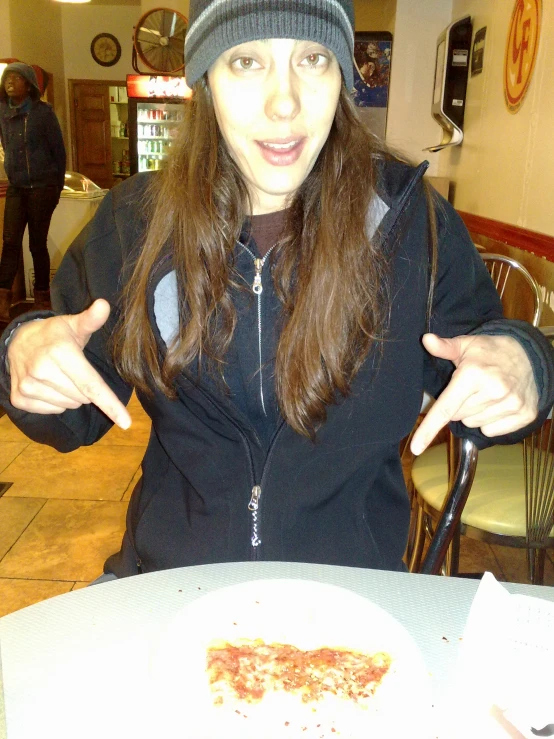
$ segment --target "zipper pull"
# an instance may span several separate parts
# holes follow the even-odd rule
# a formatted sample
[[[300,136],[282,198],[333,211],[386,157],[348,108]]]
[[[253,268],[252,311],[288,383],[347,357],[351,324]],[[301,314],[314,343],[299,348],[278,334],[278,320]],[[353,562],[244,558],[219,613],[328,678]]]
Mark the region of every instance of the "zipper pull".
[[[259,506],[259,499],[261,495],[261,486],[256,485],[252,488],[250,501],[248,507],[249,511],[257,511]]]
[[[261,276],[263,265],[263,260],[259,258],[255,258],[254,261],[255,272],[254,281],[252,287],[253,292],[257,295],[261,294],[263,289]]]

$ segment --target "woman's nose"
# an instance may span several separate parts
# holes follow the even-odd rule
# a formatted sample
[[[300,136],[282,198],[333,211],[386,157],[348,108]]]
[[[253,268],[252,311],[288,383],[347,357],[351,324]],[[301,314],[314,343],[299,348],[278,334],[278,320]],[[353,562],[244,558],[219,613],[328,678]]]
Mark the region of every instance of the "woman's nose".
[[[298,81],[290,70],[276,70],[267,81],[268,89],[265,108],[266,114],[271,120],[280,120],[294,119],[300,110],[300,98],[298,88]]]

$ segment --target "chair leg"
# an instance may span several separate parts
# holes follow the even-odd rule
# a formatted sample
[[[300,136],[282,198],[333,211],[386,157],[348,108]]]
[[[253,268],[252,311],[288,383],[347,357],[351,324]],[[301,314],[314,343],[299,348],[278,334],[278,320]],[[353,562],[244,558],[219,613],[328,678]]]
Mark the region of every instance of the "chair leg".
[[[529,573],[529,578],[532,584],[537,585],[542,585],[544,582],[544,571],[546,554],[546,550],[543,548],[538,549],[534,548],[529,548],[527,551],[527,557]]]
[[[459,572],[460,533],[459,523],[456,527],[452,541],[447,552],[442,570],[442,574],[446,576],[453,577],[458,576]]]
[[[409,563],[412,561],[414,549],[417,539],[417,526],[419,506],[417,500],[417,496],[414,489],[408,485],[407,486],[408,493],[410,504],[410,519],[406,549],[403,557],[409,568]]]
[[[424,513],[423,509],[415,500],[414,504],[415,508],[415,517],[412,516],[413,523],[410,527],[411,530],[410,535],[411,540],[410,545],[411,550],[408,554],[408,568],[410,572],[418,572],[421,565],[422,556],[425,540]]]

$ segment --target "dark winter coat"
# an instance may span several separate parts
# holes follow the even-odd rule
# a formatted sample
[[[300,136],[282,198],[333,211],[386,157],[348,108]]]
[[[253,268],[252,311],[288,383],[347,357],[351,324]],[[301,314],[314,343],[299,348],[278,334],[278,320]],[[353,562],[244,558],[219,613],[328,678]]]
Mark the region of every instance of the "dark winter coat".
[[[66,165],[66,154],[59,122],[51,106],[39,99],[40,95],[32,68],[20,63],[13,63],[5,69],[0,82],[0,142],[4,151],[4,166],[9,182],[12,186],[25,188],[55,186],[63,190]],[[4,78],[11,69],[26,77],[32,85],[29,102],[16,107],[11,106],[4,88]]]
[[[122,576],[179,566],[254,559],[311,562],[401,570],[410,514],[399,454],[399,442],[409,433],[418,415],[424,389],[436,396],[445,387],[453,370],[452,364],[431,358],[422,347],[429,285],[427,212],[421,179],[424,170],[391,163],[382,170],[379,202],[373,210],[371,227],[390,260],[392,307],[389,332],[382,353],[371,352],[353,382],[351,395],[328,408],[328,417],[314,442],[297,434],[280,418],[274,399],[271,361],[275,351],[279,305],[273,289],[268,259],[262,273],[264,288],[259,300],[242,292],[236,295],[238,323],[224,373],[233,395],[227,398],[215,382],[183,373],[175,383],[177,399],[170,400],[155,390],[151,398],[139,393],[139,398],[152,421],[152,432],[142,467],[143,475],[131,498],[122,550],[107,562],[106,569]],[[133,391],[114,371],[106,346],[114,325],[127,268],[145,226],[141,196],[148,175],[137,175],[109,192],[98,212],[67,253],[53,283],[53,304],[58,313],[78,313],[102,296],[114,307],[107,325],[92,336],[84,354],[125,404]],[[541,423],[553,401],[553,360],[549,343],[527,323],[503,321],[498,296],[460,218],[444,200],[439,208],[439,266],[431,328],[444,338],[472,332],[508,333],[521,340],[532,360],[541,398]],[[66,452],[97,441],[112,424],[93,404],[55,416],[32,415],[12,408],[8,398],[9,379],[4,376],[0,400],[15,423],[32,438]],[[150,317],[163,355],[176,313],[176,304],[171,307],[171,266],[168,259],[153,277],[149,299]],[[236,268],[251,285],[255,272],[251,254],[237,243]],[[477,430],[465,430],[482,447],[491,443]],[[528,430],[496,440],[510,443]],[[263,373],[260,383],[260,348]]]

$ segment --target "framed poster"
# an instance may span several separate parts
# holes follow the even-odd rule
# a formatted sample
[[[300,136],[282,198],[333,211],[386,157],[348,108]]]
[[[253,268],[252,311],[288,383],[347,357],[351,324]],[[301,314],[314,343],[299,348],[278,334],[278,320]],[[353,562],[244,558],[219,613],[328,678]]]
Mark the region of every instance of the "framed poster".
[[[381,139],[385,139],[389,94],[391,65],[392,55],[392,34],[388,32],[356,32],[354,46],[354,91],[353,98],[356,105],[360,108],[359,112],[366,125]]]

